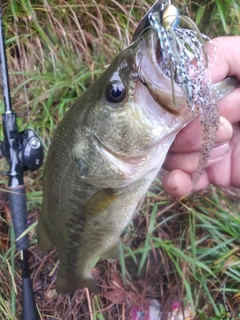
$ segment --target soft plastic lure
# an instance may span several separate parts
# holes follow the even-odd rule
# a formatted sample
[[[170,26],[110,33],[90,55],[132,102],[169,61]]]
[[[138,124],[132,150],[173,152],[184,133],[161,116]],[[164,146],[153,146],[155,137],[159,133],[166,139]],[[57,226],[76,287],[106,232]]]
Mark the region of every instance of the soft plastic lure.
[[[220,98],[220,93],[213,90],[213,85],[210,78],[210,69],[207,53],[205,47],[205,42],[208,41],[214,46],[210,39],[206,36],[200,33],[193,21],[187,17],[181,17],[176,14],[176,8],[172,5],[166,7],[161,20],[158,12],[149,13],[149,20],[151,25],[158,33],[161,51],[161,58],[160,65],[165,74],[172,79],[173,99],[174,97],[174,82],[181,88],[185,94],[188,105],[195,117],[199,117],[201,126],[202,134],[201,151],[198,166],[193,178],[193,184],[195,185],[201,177],[202,173],[205,168],[215,141],[219,123],[219,109],[215,100]],[[177,28],[180,19],[188,23],[195,30],[187,29]]]

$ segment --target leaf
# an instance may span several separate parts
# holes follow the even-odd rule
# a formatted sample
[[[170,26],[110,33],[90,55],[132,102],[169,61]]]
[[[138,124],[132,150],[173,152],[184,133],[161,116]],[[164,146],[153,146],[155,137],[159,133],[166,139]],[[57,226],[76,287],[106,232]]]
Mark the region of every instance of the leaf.
[[[205,6],[200,6],[198,10],[196,15],[195,22],[197,26],[199,25],[203,16],[205,12]]]

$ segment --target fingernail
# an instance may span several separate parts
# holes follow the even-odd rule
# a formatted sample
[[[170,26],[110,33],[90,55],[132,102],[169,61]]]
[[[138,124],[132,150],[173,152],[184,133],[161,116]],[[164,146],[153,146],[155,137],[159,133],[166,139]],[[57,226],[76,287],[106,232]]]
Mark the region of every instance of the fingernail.
[[[169,190],[170,191],[176,191],[178,189],[178,185],[174,174],[170,175],[167,179],[166,184],[167,182],[167,186]]]

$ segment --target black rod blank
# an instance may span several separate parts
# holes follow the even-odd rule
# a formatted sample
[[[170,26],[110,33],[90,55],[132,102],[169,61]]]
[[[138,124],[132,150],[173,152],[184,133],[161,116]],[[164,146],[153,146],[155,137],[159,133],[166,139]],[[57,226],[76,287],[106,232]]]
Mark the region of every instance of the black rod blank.
[[[3,29],[2,10],[0,6],[0,19],[1,23],[0,30],[0,56],[2,79],[2,85],[3,93],[5,108],[5,112],[8,113],[12,112],[12,108],[11,104],[9,80],[8,73],[6,56],[6,52],[4,38]]]

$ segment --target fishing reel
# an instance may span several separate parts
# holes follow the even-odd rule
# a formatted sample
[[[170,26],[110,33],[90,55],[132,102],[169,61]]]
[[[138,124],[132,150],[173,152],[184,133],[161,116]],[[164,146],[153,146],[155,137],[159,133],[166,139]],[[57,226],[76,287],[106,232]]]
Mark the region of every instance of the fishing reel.
[[[16,160],[21,166],[24,172],[28,170],[33,171],[37,170],[43,162],[44,154],[44,150],[43,145],[36,133],[32,129],[28,129],[21,132],[13,131],[6,135],[15,140],[13,143],[9,145],[9,141],[5,140],[0,142],[0,158],[5,157],[9,163],[10,162],[11,154],[11,149],[14,148],[14,150],[18,156]],[[11,175],[11,171],[3,174]]]

